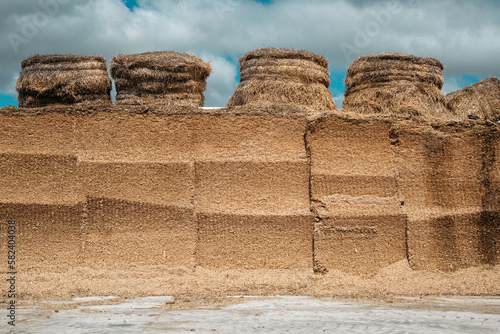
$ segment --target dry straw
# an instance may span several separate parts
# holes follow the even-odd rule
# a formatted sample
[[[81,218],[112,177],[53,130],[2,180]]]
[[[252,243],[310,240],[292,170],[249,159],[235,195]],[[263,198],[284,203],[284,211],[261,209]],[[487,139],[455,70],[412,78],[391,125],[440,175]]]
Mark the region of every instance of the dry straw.
[[[371,114],[385,114],[431,116],[440,116],[447,112],[445,102],[445,97],[441,90],[444,82],[442,74],[444,67],[437,59],[418,57],[400,54],[380,54],[360,57],[349,66],[345,82],[346,88],[343,110],[360,113]]]
[[[170,51],[164,52],[154,52],[131,55],[118,55],[113,58],[111,64],[111,74],[114,80],[117,92],[116,104],[154,104],[201,107],[204,103],[203,93],[206,88],[206,80],[211,71],[210,65],[199,58],[192,55]]]
[[[477,117],[494,121],[500,121],[500,81],[497,77],[492,77],[446,95],[446,99],[449,109],[454,113],[464,118],[471,117]]]
[[[88,104],[101,103],[111,103],[110,93],[111,89],[111,81],[107,71],[105,59],[101,56],[71,55],[37,55],[23,61],[19,78],[16,85],[16,89],[19,93],[18,97],[19,107],[31,108],[57,104],[69,104],[84,103]]]
[[[306,51],[277,48],[264,48],[246,53],[240,60],[240,82],[226,106],[236,106],[250,104],[273,103],[291,103],[306,106],[318,110],[336,110],[335,104],[328,88],[330,83],[328,68],[328,61],[323,57]]]

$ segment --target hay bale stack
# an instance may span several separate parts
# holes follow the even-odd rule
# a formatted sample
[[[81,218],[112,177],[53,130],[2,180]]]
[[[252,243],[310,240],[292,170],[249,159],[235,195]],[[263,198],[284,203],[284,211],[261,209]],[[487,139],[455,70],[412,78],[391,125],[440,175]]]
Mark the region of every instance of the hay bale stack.
[[[345,82],[346,88],[343,110],[366,114],[393,114],[400,115],[439,116],[446,112],[445,97],[441,91],[444,81],[442,74],[444,67],[437,59],[425,58],[400,54],[378,54],[376,55],[362,56],[356,60],[349,66]]]
[[[19,93],[18,97],[19,107],[30,108],[41,107],[54,104],[99,103],[111,103],[111,81],[107,72],[106,61],[102,56],[70,55],[37,55],[22,61],[22,69],[15,88]]]
[[[477,117],[494,121],[500,120],[500,81],[497,77],[492,77],[446,95],[446,99],[448,107],[452,112],[464,118],[468,117],[473,118]]]
[[[116,104],[157,104],[202,107],[204,103],[203,93],[206,88],[206,80],[211,71],[211,66],[196,56],[170,51],[165,52],[153,52],[131,55],[118,55],[113,58],[111,64],[111,74],[114,80],[117,93]]]
[[[328,88],[330,84],[328,68],[328,61],[323,57],[306,51],[277,48],[265,48],[249,52],[240,59],[240,82],[226,106],[236,106],[254,103],[293,103],[319,110],[337,110],[331,94]]]

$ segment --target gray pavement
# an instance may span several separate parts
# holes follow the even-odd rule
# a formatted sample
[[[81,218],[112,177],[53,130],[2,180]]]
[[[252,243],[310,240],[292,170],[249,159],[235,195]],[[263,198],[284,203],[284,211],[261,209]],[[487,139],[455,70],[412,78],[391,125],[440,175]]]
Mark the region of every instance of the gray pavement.
[[[220,307],[212,306],[186,310],[168,310],[160,307],[173,302],[173,298],[168,296],[139,298],[118,301],[116,297],[76,298],[71,301],[46,302],[52,309],[41,307],[19,308],[14,333],[183,333],[187,332],[208,333],[416,333],[500,333],[500,297],[485,298],[470,297],[450,298],[393,298],[392,303],[378,302],[351,302],[303,297],[280,297],[265,299],[245,298],[243,302]],[[85,305],[64,310],[71,304],[80,304],[99,300],[103,305]],[[4,324],[0,331],[12,329]],[[55,310],[59,304],[61,309]]]

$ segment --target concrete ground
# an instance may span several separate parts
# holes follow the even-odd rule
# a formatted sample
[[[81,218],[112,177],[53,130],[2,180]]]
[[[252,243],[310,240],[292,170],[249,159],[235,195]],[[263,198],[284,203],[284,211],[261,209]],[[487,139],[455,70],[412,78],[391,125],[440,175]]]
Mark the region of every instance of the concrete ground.
[[[4,320],[0,332],[11,329],[16,333],[158,333],[166,332],[177,333],[187,332],[208,333],[218,332],[223,333],[500,333],[500,297],[398,297],[389,300],[368,302],[344,301],[293,296],[275,297],[229,297],[224,303],[175,309],[177,301],[173,296],[128,299],[113,297],[100,297],[76,298],[70,301],[58,301],[38,303],[28,308],[18,308],[15,328],[9,328]]]

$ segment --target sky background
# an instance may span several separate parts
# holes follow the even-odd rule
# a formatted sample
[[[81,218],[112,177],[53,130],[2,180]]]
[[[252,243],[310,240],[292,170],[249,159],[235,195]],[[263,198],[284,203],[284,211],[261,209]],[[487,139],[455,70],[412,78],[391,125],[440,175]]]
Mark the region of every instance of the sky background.
[[[326,57],[329,62],[332,83],[330,89],[339,107],[343,98],[345,73],[350,63],[359,56],[387,52],[396,52],[439,59],[445,66],[443,92],[448,93],[492,76],[500,77],[500,0],[399,0],[395,1],[339,0],[74,0],[0,0],[0,107],[17,104],[17,94],[14,87],[21,68],[20,64],[22,60],[36,54],[78,54],[103,55],[109,63],[113,55],[169,50],[191,53],[211,63],[213,71],[208,80],[205,107],[225,106],[239,81],[238,58],[247,52],[264,47],[281,47],[307,50]]]

